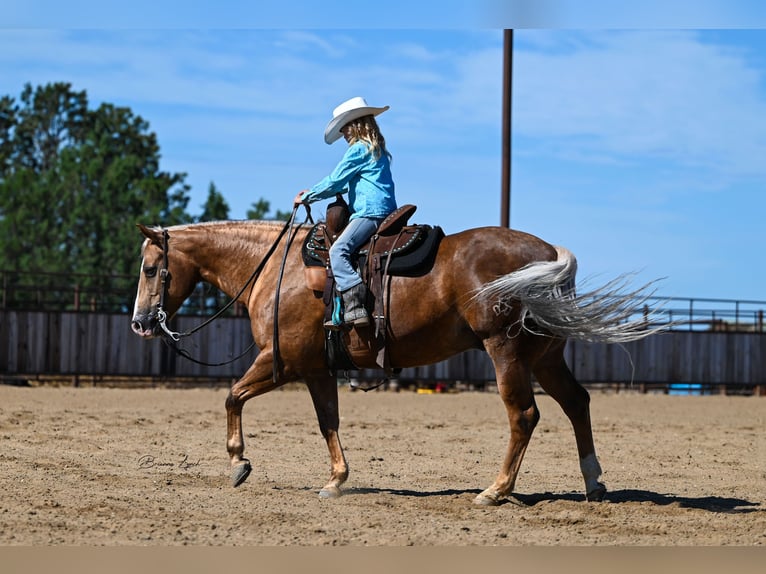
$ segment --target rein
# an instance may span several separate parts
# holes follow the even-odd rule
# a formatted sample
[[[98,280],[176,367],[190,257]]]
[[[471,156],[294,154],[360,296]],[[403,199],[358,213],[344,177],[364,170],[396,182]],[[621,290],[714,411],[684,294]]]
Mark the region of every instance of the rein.
[[[279,351],[278,318],[279,302],[282,280],[288,252],[294,238],[294,233],[289,233],[285,244],[285,248],[279,271],[276,288],[274,306],[273,335],[272,353],[273,357],[273,381],[276,385],[279,371],[279,362],[280,356]],[[286,226],[286,229],[292,229],[295,216],[299,206],[294,206],[293,210]],[[307,222],[309,219],[313,223],[309,205],[305,204],[307,212]]]
[[[232,363],[248,353],[255,345],[254,341],[247,349],[237,356],[225,362],[211,363],[195,359],[185,350],[176,345],[182,338],[190,336],[208,325],[218,318],[234,304],[250,285],[252,289],[265,266],[275,251],[282,238],[293,225],[296,213],[299,206],[295,206],[289,220],[285,223],[278,236],[264,257],[236,295],[232,298],[212,316],[193,328],[183,332],[171,331],[167,325],[168,317],[164,307],[167,290],[167,282],[170,275],[168,267],[169,237],[167,229],[163,229],[163,266],[160,272],[161,283],[160,298],[157,307],[157,319],[160,326],[165,335],[163,339],[176,353],[198,364],[208,366],[221,366]],[[292,232],[288,237],[277,285],[277,293],[275,303],[275,318],[274,331],[275,335],[274,366],[274,376],[276,379],[276,371],[278,358],[277,327],[276,323],[279,291],[288,249],[295,236]],[[311,214],[307,205],[307,221],[311,220]]]

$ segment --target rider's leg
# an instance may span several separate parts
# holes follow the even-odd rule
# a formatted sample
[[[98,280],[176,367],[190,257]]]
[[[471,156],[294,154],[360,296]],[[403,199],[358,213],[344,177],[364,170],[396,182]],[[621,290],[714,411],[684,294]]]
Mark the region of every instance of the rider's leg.
[[[344,310],[343,324],[362,325],[370,322],[365,308],[366,289],[359,274],[351,262],[357,251],[375,232],[381,220],[361,217],[351,220],[330,249],[330,261],[337,288],[343,298]]]

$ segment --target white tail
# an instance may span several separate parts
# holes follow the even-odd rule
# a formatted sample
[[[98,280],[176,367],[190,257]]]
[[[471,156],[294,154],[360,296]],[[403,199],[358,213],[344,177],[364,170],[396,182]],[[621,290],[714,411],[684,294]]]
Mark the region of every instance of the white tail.
[[[654,293],[651,282],[637,289],[626,291],[629,275],[622,275],[594,290],[578,295],[575,290],[576,258],[569,250],[557,246],[557,260],[535,262],[486,284],[477,290],[473,298],[475,302],[490,302],[497,314],[509,314],[513,308],[522,310],[519,319],[508,330],[517,325],[534,334],[551,334],[563,338],[571,338],[591,342],[621,343],[640,339],[667,329],[668,325],[650,326],[656,312],[637,320],[631,318],[643,311],[647,301]]]

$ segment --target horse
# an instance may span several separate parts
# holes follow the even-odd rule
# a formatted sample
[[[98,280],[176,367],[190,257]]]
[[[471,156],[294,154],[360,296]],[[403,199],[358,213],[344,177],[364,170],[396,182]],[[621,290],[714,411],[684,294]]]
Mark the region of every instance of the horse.
[[[483,349],[493,361],[498,392],[507,412],[510,434],[506,452],[495,481],[474,498],[477,505],[495,506],[511,495],[524,455],[539,417],[531,377],[560,405],[572,424],[587,501],[602,501],[606,492],[592,434],[588,391],[578,383],[564,360],[564,348],[568,338],[615,343],[647,337],[660,328],[631,318],[645,307],[647,285],[626,291],[628,273],[584,294],[575,293],[576,258],[570,251],[518,230],[501,227],[479,227],[443,236],[429,273],[419,276],[390,278],[386,341],[389,365],[398,369],[435,363],[470,349]],[[350,473],[339,435],[338,389],[336,372],[328,368],[325,351],[324,302],[306,285],[299,245],[309,229],[301,224],[266,221],[220,221],[173,226],[166,228],[137,225],[144,237],[141,249],[142,262],[131,326],[138,336],[151,339],[169,331],[164,321],[174,315],[199,281],[206,281],[246,307],[258,353],[253,363],[230,388],[225,403],[227,422],[226,448],[230,459],[231,483],[236,488],[248,478],[253,466],[245,455],[241,416],[245,402],[292,381],[306,384],[331,461],[330,481],[317,492],[321,498],[337,498]],[[374,350],[355,350],[354,361],[359,368],[379,368]]]

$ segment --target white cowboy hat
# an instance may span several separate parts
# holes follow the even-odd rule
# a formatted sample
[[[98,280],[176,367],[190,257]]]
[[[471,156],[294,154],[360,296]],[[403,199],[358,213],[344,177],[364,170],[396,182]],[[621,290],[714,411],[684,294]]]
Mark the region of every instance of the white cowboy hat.
[[[340,130],[350,121],[369,115],[375,116],[389,109],[389,106],[379,107],[370,107],[363,97],[354,97],[338,105],[333,111],[333,117],[326,127],[324,137],[326,143],[331,144],[338,140],[342,135]]]

